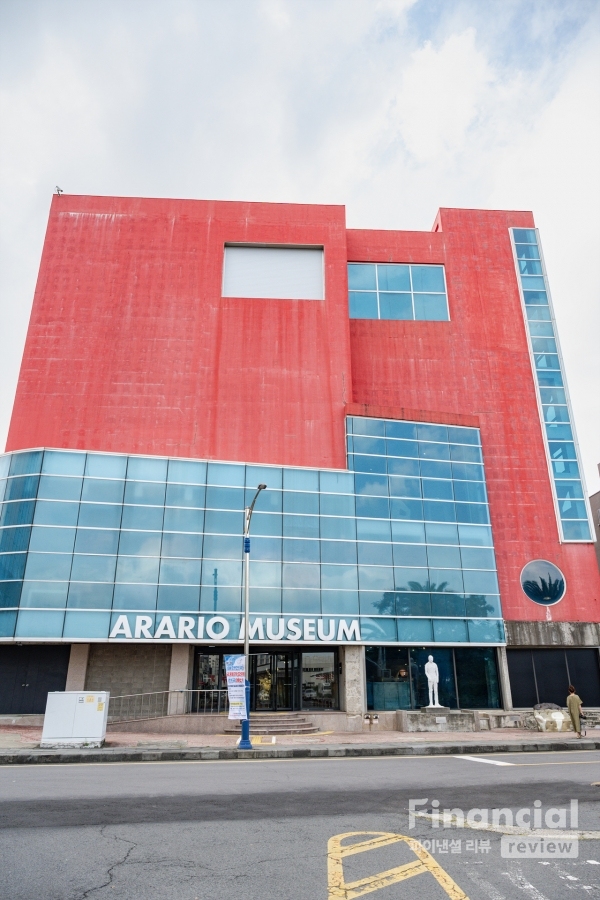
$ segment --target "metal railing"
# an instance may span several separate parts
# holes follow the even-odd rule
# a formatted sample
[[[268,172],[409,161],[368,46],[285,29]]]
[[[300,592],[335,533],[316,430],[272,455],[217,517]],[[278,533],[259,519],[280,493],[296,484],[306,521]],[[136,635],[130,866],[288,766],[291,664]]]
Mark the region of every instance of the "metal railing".
[[[108,724],[123,722],[157,718],[174,715],[190,715],[219,714],[228,712],[229,706],[227,690],[208,689],[210,690],[187,690],[155,692],[109,697]]]

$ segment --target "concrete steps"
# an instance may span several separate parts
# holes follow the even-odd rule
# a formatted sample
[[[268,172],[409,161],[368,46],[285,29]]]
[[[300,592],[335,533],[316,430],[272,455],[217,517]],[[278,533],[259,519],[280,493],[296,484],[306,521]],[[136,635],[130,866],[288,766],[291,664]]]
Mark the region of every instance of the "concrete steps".
[[[315,734],[320,730],[299,713],[252,713],[250,717],[252,735]],[[225,733],[234,734],[240,734],[241,726],[238,722],[229,721],[224,730]]]

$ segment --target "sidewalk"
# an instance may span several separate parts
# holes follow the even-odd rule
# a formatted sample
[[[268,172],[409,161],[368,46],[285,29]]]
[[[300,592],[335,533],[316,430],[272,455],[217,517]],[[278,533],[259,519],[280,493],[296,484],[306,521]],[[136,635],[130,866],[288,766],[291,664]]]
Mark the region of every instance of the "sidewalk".
[[[259,758],[320,757],[334,756],[427,755],[585,750],[600,750],[600,731],[593,730],[583,739],[575,739],[572,733],[542,733],[513,728],[495,729],[491,732],[439,733],[368,732],[356,733],[320,733],[312,735],[278,735],[275,739],[263,736],[253,739],[253,751],[237,751],[235,735],[195,735],[109,732],[104,747],[98,750],[40,750],[41,728],[13,727],[2,726],[0,730],[0,764],[25,763],[127,761]]]

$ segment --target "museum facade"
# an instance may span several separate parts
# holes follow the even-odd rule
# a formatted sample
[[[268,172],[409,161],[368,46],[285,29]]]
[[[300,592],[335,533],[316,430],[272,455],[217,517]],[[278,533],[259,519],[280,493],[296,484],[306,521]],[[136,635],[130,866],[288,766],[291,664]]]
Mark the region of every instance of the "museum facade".
[[[264,483],[251,520],[250,621],[252,705],[255,710],[367,711],[419,708],[428,702],[424,665],[432,654],[440,673],[440,703],[455,709],[509,709],[547,700],[563,703],[568,682],[580,683],[585,705],[600,705],[598,657],[599,579],[579,456],[538,233],[529,212],[441,210],[431,232],[362,231],[346,229],[344,207],[54,196],[5,455],[0,458],[0,713],[43,712],[47,690],[103,689],[118,697],[172,690],[220,691],[225,687],[223,656],[243,647],[243,511]]]

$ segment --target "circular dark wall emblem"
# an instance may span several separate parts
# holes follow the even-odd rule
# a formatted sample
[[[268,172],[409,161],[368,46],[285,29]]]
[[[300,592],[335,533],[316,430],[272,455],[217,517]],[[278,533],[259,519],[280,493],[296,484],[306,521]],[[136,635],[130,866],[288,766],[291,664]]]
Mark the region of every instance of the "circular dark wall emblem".
[[[533,602],[548,606],[558,603],[564,596],[566,588],[564,575],[557,566],[547,560],[534,560],[525,565],[520,576],[521,585],[524,592]]]

